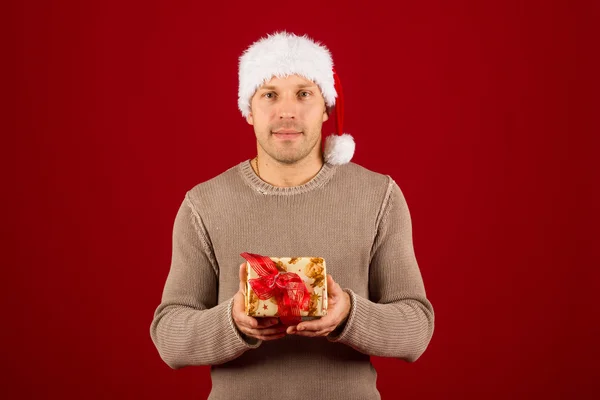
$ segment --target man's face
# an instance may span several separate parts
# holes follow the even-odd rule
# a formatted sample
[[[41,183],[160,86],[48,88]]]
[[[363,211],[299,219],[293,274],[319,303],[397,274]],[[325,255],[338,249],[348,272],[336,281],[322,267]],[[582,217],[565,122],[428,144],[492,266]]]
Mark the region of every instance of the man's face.
[[[253,126],[259,144],[265,152],[274,159],[282,163],[291,164],[303,159],[312,152],[320,152],[322,123],[328,119],[324,99],[318,86],[311,81],[297,75],[291,75],[284,78],[274,77],[258,89],[251,100],[251,112],[246,121]]]

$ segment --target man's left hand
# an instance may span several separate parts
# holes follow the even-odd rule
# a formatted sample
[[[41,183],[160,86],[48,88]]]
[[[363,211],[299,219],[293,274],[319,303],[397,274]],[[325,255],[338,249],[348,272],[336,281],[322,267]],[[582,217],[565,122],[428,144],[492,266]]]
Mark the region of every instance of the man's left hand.
[[[326,336],[347,319],[351,308],[351,302],[349,294],[342,290],[338,283],[333,280],[332,275],[327,274],[328,300],[328,306],[327,315],[315,320],[308,321],[304,321],[295,326],[289,326],[286,332],[289,334],[294,334],[302,336],[313,337]]]

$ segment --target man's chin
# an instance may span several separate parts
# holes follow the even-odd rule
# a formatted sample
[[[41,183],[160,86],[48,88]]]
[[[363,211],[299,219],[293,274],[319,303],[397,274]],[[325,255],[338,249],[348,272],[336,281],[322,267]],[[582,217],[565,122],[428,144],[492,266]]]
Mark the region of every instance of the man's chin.
[[[284,154],[278,153],[280,154],[276,154],[273,158],[278,162],[285,165],[291,165],[295,164],[307,156],[303,156],[300,154]]]

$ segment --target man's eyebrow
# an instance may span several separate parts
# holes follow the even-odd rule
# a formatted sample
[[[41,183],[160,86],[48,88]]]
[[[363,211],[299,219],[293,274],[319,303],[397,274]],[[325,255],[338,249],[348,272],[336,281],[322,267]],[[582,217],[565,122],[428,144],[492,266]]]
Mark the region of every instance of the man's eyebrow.
[[[314,84],[299,84],[295,87],[298,89],[309,88],[316,87],[316,85]],[[277,88],[277,87],[270,85],[265,85],[260,87],[259,86],[259,90],[276,90]]]

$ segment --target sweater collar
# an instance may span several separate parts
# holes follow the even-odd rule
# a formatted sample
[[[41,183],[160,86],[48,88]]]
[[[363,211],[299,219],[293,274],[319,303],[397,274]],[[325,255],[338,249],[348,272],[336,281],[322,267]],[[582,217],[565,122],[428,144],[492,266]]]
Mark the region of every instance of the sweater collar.
[[[320,187],[326,184],[336,171],[338,166],[325,162],[317,174],[310,180],[302,185],[290,187],[280,187],[269,184],[257,176],[251,165],[251,158],[242,162],[238,165],[238,169],[245,182],[253,189],[263,194],[276,195],[290,195],[304,193]]]

